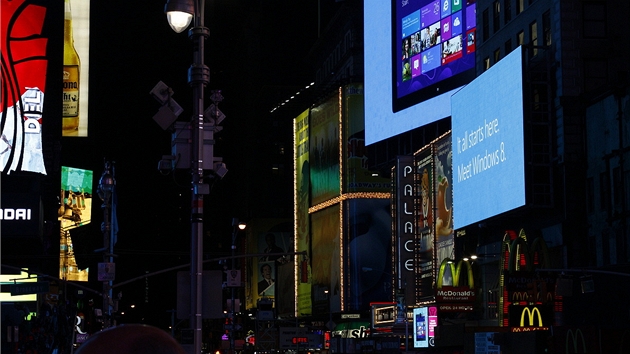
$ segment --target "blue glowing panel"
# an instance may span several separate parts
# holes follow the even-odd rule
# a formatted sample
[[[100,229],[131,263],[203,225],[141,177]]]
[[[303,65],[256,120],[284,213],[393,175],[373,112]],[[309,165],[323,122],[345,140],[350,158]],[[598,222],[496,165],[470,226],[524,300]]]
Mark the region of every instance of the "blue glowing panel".
[[[454,205],[453,210],[453,221],[455,228],[460,228],[468,225],[525,205],[524,141],[523,132],[523,90],[521,48],[519,47],[469,84],[452,96],[453,192]]]

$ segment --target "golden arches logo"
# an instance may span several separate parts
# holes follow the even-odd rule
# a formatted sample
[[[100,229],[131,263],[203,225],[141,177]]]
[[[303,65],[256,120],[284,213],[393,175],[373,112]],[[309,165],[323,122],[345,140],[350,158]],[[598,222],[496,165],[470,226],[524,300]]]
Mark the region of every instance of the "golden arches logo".
[[[442,262],[439,269],[437,280],[437,288],[440,289],[443,287],[443,280],[447,269],[449,269],[453,279],[452,286],[455,287],[460,286],[459,282],[460,280],[460,275],[462,267],[465,264],[467,268],[467,276],[468,286],[470,289],[474,289],[474,279],[473,274],[472,267],[469,262],[461,260],[455,265],[454,261],[446,257]]]
[[[529,296],[528,296],[527,292],[513,292],[512,295],[512,300],[513,302],[528,301]]]
[[[571,328],[567,331],[565,341],[565,352],[568,353],[578,353],[578,339],[581,338],[583,353],[587,353],[586,344],[582,331],[578,328],[574,333]],[[569,347],[570,340],[570,338],[573,344],[573,351],[571,352],[569,351],[570,345]]]
[[[534,326],[534,318],[537,314],[538,320],[538,326],[536,327],[543,327],[543,324],[542,317],[538,308],[534,307],[533,309],[528,308],[524,308],[521,315],[520,323],[520,327],[524,327],[525,326],[524,322],[525,318],[526,313],[527,314],[529,321],[529,325],[530,327]]]
[[[517,270],[517,264],[521,255],[525,256],[526,270],[533,270],[533,265],[534,257],[537,251],[542,255],[543,261],[542,268],[549,268],[549,255],[548,248],[543,238],[536,238],[532,243],[532,249],[529,248],[525,237],[518,237],[512,241],[509,247],[509,253],[508,270],[511,272]]]

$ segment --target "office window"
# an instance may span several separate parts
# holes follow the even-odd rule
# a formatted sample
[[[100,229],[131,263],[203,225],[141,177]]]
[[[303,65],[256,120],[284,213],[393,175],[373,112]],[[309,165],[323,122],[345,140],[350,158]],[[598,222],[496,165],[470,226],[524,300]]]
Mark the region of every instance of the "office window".
[[[505,46],[505,51],[506,55],[512,51],[512,44],[511,39],[508,39],[505,43],[504,48]]]
[[[608,72],[608,61],[604,59],[594,58],[583,58],[584,82],[584,86],[590,90],[594,90],[602,86],[606,83],[609,73]]]
[[[489,69],[490,67],[490,58],[488,57],[487,56],[484,60],[484,71]]]
[[[595,201],[594,182],[593,177],[588,177],[587,180],[587,213],[593,213],[595,210]]]
[[[542,27],[543,35],[543,45],[548,46],[552,45],[551,26],[550,12],[546,11],[543,15],[542,19],[542,23],[543,29]]]
[[[533,56],[537,55],[538,35],[537,24],[536,20],[530,24],[529,29],[530,27],[530,34],[529,32],[530,38],[530,42],[533,46],[533,50],[532,54]]]
[[[613,190],[611,194],[614,198],[613,203],[614,201],[614,207],[616,211],[621,211],[622,207],[623,191],[623,178],[621,170],[619,166],[614,167],[612,172],[613,180]]]
[[[604,38],[606,35],[606,2],[583,2],[583,14],[584,38]]]
[[[499,0],[495,0],[493,6],[493,27],[494,33],[498,32],[500,28],[500,2]]]
[[[525,32],[521,31],[517,33],[517,35],[516,39],[517,45],[523,45],[524,43],[524,33]]]
[[[489,36],[489,16],[488,9],[485,9],[482,14],[482,18],[483,36],[483,40],[484,42],[488,40]]]
[[[610,187],[609,174],[606,172],[601,172],[599,177],[600,191],[599,190],[600,198],[600,209],[604,211],[608,210],[610,203]]]
[[[504,7],[504,20],[505,24],[506,24],[511,21],[511,4],[512,0],[505,0]]]
[[[497,63],[500,59],[500,50],[498,47],[496,50],[495,48],[494,55],[494,63]]]
[[[516,0],[516,13],[517,15],[521,13],[524,9],[524,0]]]

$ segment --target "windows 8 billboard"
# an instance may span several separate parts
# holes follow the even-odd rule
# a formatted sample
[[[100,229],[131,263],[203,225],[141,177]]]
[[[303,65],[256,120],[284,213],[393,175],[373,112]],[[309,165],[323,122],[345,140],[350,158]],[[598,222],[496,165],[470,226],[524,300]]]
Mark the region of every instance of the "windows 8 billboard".
[[[475,0],[394,0],[392,8],[392,56],[393,60],[392,71],[392,108],[395,112],[458,87],[472,80],[475,74],[476,8]]]

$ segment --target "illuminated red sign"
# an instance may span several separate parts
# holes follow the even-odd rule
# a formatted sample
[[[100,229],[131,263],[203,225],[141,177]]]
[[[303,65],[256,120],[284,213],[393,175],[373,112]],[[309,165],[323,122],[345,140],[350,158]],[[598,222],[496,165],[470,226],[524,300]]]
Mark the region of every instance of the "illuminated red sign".
[[[306,337],[293,337],[292,339],[292,343],[295,344],[303,344],[308,343],[308,338]]]

